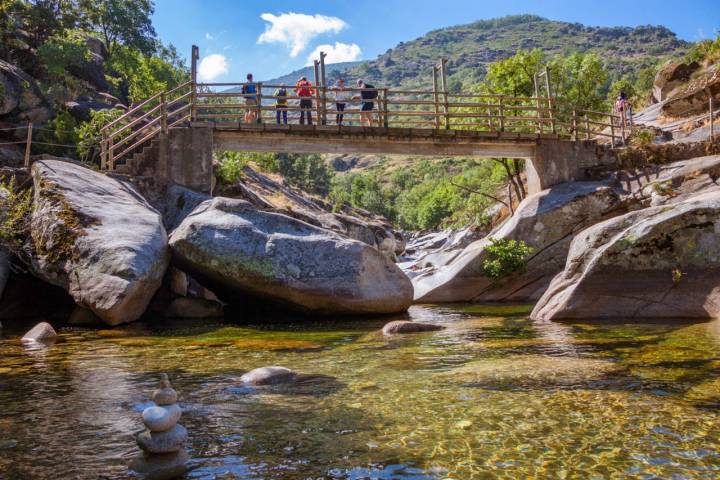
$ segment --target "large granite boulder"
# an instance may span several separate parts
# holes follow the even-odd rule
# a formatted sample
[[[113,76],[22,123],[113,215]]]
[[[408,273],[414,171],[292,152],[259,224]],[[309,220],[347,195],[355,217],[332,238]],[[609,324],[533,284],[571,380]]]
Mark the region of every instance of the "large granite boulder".
[[[655,102],[659,102],[665,100],[673,90],[682,85],[690,80],[692,74],[698,70],[700,66],[696,61],[689,64],[678,62],[669,61],[661,67],[657,73],[654,80],[653,85],[652,95]]]
[[[34,79],[19,68],[0,59],[0,116],[8,115],[10,119],[17,121],[31,121],[35,123],[42,123],[48,120],[53,113]]]
[[[643,209],[610,219],[591,227],[576,235],[572,243],[565,270],[555,278],[532,312],[532,318],[540,320],[615,318],[632,320],[666,318],[710,318],[720,316],[720,205],[720,192],[715,191],[701,194],[680,203]]]
[[[412,301],[412,284],[394,263],[375,249],[361,242],[344,238],[337,234],[311,225],[285,215],[261,211],[246,201],[218,197],[202,203],[171,233],[170,242],[174,258],[181,268],[194,276],[230,303],[238,296],[259,297],[295,309],[325,314],[346,314],[387,313],[405,311]]]
[[[50,283],[63,287],[71,294],[77,304],[91,310],[105,322],[111,325],[134,321],[142,315],[161,282],[169,260],[166,233],[159,213],[153,209],[133,187],[75,163],[58,160],[42,160],[34,163],[32,169],[35,191],[35,206],[31,222],[31,234],[35,253],[32,266],[36,275]]]
[[[513,216],[486,237],[470,244],[460,252],[449,257],[445,262],[413,278],[415,301],[419,303],[474,301],[534,301],[540,297],[554,276],[562,270],[571,240],[576,233],[608,216],[615,214],[623,207],[620,197],[614,190],[599,182],[572,182],[561,184],[528,197],[518,206]],[[488,256],[486,249],[493,239],[508,239],[521,240],[533,248],[533,252],[526,261],[526,270],[501,279],[491,278],[485,274],[484,264]]]

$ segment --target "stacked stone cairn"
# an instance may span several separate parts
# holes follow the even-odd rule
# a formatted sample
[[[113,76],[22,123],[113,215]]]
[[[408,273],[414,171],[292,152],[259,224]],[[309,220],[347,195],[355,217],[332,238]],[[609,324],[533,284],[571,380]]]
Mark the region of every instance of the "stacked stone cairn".
[[[182,413],[180,408],[177,404],[177,393],[171,386],[166,374],[161,374],[160,388],[152,394],[152,399],[156,406],[146,408],[142,414],[143,423],[147,429],[136,436],[137,445],[143,450],[142,454],[134,458],[129,468],[147,480],[162,480],[176,478],[183,475],[187,469],[188,453],[183,449],[188,437],[186,428],[177,423]]]

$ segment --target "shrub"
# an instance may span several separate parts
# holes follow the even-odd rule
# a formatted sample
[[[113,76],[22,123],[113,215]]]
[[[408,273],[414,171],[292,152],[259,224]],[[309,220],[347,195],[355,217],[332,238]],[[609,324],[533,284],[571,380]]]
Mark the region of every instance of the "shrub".
[[[216,170],[216,174],[221,183],[228,185],[236,183],[243,177],[243,170],[246,166],[248,162],[244,155],[241,152],[225,151],[217,154],[216,159],[220,162]]]
[[[654,131],[647,129],[640,129],[633,133],[630,139],[630,144],[635,147],[641,147],[645,146],[650,145],[655,137]]]
[[[108,109],[104,110],[90,111],[91,121],[84,122],[75,128],[75,132],[78,142],[77,147],[80,158],[84,163],[93,164],[97,164],[97,160],[100,150],[100,145],[102,138],[100,131],[104,126],[123,115],[124,111],[120,109]],[[121,122],[116,126],[119,128],[125,123]],[[125,134],[126,135],[130,133],[129,129]]]
[[[526,267],[526,257],[532,253],[534,249],[521,240],[507,239],[500,239],[490,238],[490,245],[485,248],[487,256],[483,263],[484,275],[488,277],[498,279],[506,277],[517,272],[523,272]]]
[[[32,211],[32,198],[30,190],[21,191],[16,187],[14,177],[9,181],[0,181],[0,246],[19,256],[22,252],[24,243],[29,233],[30,215]]]

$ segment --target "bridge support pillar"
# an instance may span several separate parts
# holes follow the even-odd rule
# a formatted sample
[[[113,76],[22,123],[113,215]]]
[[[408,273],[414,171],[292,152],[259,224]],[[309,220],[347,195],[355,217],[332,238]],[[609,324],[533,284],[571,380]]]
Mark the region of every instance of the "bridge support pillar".
[[[598,167],[612,166],[617,163],[610,150],[592,141],[575,141],[551,140],[540,140],[536,147],[534,158],[527,160],[526,169],[528,194],[536,193],[561,183],[572,181],[590,180],[589,172]]]
[[[211,194],[214,176],[212,163],[213,153],[213,125],[200,125],[196,124],[189,128],[170,129],[167,135],[166,157],[166,179],[170,182],[186,187],[199,192]]]

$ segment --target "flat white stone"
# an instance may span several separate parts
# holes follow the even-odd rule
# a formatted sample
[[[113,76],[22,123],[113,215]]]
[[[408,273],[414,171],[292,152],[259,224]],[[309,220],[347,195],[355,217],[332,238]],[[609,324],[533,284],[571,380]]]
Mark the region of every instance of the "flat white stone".
[[[143,422],[148,429],[153,432],[164,432],[174,427],[180,418],[182,413],[180,407],[176,404],[166,406],[160,406],[150,407],[144,410],[142,414]]]

